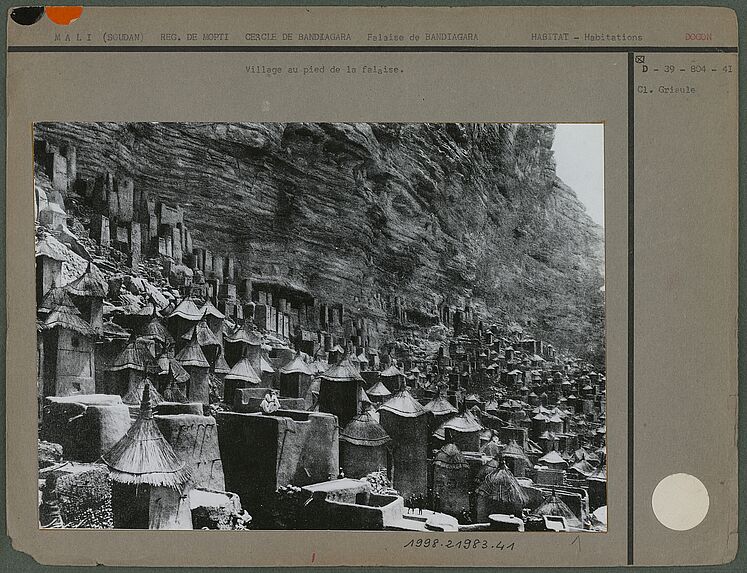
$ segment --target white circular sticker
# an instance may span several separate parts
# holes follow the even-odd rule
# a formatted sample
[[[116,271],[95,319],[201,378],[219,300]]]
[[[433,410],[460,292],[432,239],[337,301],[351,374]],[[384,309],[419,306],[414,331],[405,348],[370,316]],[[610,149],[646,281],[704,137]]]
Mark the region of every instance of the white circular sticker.
[[[697,477],[684,473],[676,473],[668,476],[661,480],[654,490],[652,497],[652,508],[658,520],[667,528],[678,531],[690,530],[700,524],[706,516],[709,508],[709,494],[703,483]]]

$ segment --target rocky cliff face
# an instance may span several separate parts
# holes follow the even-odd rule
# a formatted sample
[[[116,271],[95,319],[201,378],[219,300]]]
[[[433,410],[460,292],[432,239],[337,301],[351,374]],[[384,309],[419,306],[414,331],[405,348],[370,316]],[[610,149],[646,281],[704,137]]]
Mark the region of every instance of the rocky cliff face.
[[[519,323],[537,336],[593,359],[603,353],[603,245],[601,229],[588,217],[573,191],[556,178],[552,151],[553,127],[546,125],[421,124],[177,124],[132,123],[64,124],[37,124],[37,135],[53,143],[76,145],[79,177],[94,179],[101,172],[110,171],[133,178],[135,185],[161,200],[182,205],[196,245],[234,257],[247,276],[280,279],[307,290],[322,302],[343,302],[352,317],[366,317],[378,332],[401,329],[402,308],[409,324],[427,324],[468,307],[467,318]]]

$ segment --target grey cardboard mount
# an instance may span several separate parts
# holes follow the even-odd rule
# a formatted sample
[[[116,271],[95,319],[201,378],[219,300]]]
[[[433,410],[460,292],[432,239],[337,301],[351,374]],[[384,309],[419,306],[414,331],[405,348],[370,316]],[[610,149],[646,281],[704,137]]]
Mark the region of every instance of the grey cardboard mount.
[[[738,219],[737,20],[733,10],[713,7],[480,7],[464,8],[360,7],[85,7],[79,19],[65,27],[44,18],[30,27],[7,21],[7,351],[6,355],[7,523],[13,546],[43,564],[183,566],[580,566],[720,564],[732,560],[737,550],[737,238]],[[200,121],[575,122],[605,123],[605,192],[608,481],[608,533],[586,535],[507,533],[499,535],[510,551],[408,546],[412,533],[344,531],[156,532],[142,531],[40,530],[37,519],[35,304],[27,289],[34,281],[32,125],[40,121]],[[673,473],[695,475],[707,491],[710,506],[701,524],[683,532],[663,526],[651,506],[656,485]],[[399,67],[401,74],[350,74],[314,73],[318,67]],[[309,74],[253,74],[250,66],[309,68]],[[688,500],[674,497],[686,516]],[[449,539],[468,539],[470,534],[454,532]],[[446,539],[447,533],[414,536]]]

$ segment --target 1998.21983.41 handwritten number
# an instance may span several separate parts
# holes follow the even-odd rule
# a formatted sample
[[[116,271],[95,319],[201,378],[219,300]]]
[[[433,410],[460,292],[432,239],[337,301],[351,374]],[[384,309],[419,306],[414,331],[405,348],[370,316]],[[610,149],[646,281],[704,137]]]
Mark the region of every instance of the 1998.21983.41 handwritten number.
[[[417,539],[412,539],[405,544],[402,548],[435,548],[458,549],[502,550],[513,551],[515,546],[514,542],[506,544],[501,541],[497,541],[482,539],[467,539],[457,540],[449,539],[445,540],[426,538],[419,538]]]

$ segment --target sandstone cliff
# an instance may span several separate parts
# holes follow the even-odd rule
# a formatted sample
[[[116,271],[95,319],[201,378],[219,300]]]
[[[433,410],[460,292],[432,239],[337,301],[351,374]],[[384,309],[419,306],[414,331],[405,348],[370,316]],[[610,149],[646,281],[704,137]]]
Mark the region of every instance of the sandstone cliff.
[[[572,190],[556,177],[552,151],[553,127],[546,125],[419,124],[173,124],[139,123],[56,124],[37,124],[37,135],[55,144],[72,143],[77,149],[78,176],[93,179],[101,172],[112,171],[133,178],[135,186],[148,191],[152,197],[182,205],[196,244],[235,257],[243,275],[282,280],[308,291],[322,302],[343,302],[353,318],[365,317],[376,332],[394,334],[404,328],[395,308],[407,310],[406,323],[426,325],[467,307],[466,318],[518,323],[537,336],[600,363],[603,355],[603,244],[601,228],[591,221]]]

